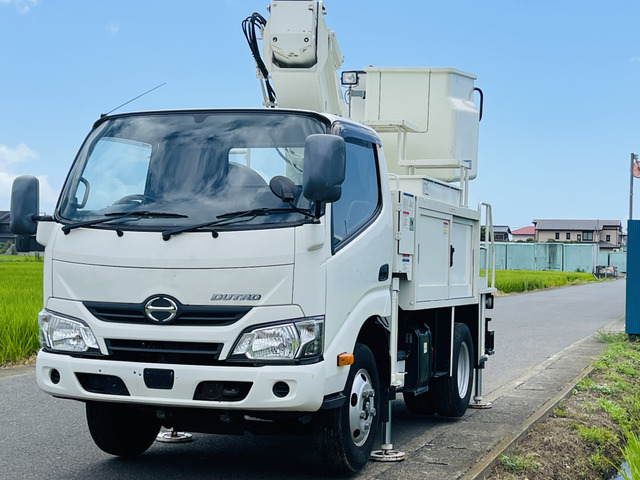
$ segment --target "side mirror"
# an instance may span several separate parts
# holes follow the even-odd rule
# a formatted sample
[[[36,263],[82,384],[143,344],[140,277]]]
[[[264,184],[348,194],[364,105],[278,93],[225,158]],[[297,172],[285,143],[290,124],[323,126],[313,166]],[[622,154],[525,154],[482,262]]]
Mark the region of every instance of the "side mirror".
[[[344,139],[336,135],[324,134],[315,134],[307,137],[305,144],[304,157],[303,190],[304,197],[311,201],[318,202],[335,202],[341,198],[341,187],[345,177],[346,152]]]
[[[10,213],[10,228],[11,232],[17,235],[35,235],[37,228],[37,220],[39,213],[39,182],[36,177],[24,175],[16,178],[13,183],[11,196]]]
[[[275,176],[270,180],[269,186],[273,194],[285,203],[294,201],[297,194],[297,187],[292,180],[286,177],[282,176]]]

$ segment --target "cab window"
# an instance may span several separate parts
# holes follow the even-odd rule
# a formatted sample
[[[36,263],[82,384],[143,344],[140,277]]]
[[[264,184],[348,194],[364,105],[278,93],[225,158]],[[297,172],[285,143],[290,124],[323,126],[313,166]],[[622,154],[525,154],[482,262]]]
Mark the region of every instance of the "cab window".
[[[361,231],[375,215],[378,210],[380,203],[379,177],[374,146],[370,143],[359,140],[347,138],[345,142],[346,152],[346,165],[345,178],[342,188],[341,198],[332,204],[332,214],[333,246],[338,248]]]

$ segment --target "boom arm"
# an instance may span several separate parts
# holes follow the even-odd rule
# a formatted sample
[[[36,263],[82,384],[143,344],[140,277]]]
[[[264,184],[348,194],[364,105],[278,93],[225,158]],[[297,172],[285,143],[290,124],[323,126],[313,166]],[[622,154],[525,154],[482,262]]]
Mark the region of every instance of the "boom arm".
[[[261,68],[262,59],[256,58],[258,69],[258,77],[267,81],[267,87],[263,91],[266,105],[275,106],[276,102],[266,96],[269,88],[268,79],[264,78],[266,72],[273,79],[278,107],[306,109],[346,116],[347,111],[340,84],[336,73],[342,63],[343,58],[334,32],[327,28],[324,19],[325,11],[322,0],[273,0],[269,7],[270,15],[266,23],[257,23],[263,33],[263,65],[266,69]],[[251,47],[256,57],[255,44]],[[250,19],[260,17],[255,13]]]
[[[479,111],[474,102],[474,94],[478,89],[474,87],[475,76],[452,68],[427,68],[367,67],[360,71],[343,72],[348,87],[349,109],[345,103],[337,72],[343,60],[334,32],[326,27],[324,18],[325,12],[322,0],[272,0],[269,9],[270,15],[268,21],[255,12],[246,22],[253,24],[253,35],[247,35],[258,67],[258,77],[264,81],[263,92],[266,106],[276,106],[336,114],[364,124],[376,130],[381,139],[389,171],[397,175],[416,175],[418,179],[426,175],[447,182],[459,181],[462,192],[460,205],[468,206],[468,182],[476,177],[478,160]],[[263,61],[258,49],[255,32],[256,26],[260,28],[263,38]],[[275,94],[269,83],[270,78],[275,86]]]

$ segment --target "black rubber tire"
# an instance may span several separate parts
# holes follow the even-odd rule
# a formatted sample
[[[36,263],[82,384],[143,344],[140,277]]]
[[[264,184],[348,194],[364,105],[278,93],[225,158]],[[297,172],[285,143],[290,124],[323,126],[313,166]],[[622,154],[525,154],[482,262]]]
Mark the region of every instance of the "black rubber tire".
[[[328,469],[335,473],[352,474],[361,470],[367,463],[375,443],[379,442],[380,412],[380,384],[375,360],[371,351],[366,345],[356,344],[354,352],[354,363],[351,365],[344,392],[346,400],[341,407],[317,412],[314,421],[314,434],[316,445],[322,456]],[[359,413],[363,413],[365,418],[358,419]]]
[[[129,406],[109,403],[87,402],[86,407],[86,417],[90,433],[96,445],[103,451],[112,455],[127,457],[138,455],[146,451],[154,442],[161,426],[153,411],[132,408]]]
[[[471,335],[467,325],[460,323],[456,323],[454,329],[453,356],[453,375],[439,378],[435,380],[434,397],[436,401],[436,409],[439,415],[447,417],[462,417],[467,410],[472,391],[474,366],[474,349]]]
[[[403,392],[403,396],[406,408],[411,414],[418,415],[433,415],[436,411],[436,403],[433,388],[427,391],[418,395],[412,392]]]

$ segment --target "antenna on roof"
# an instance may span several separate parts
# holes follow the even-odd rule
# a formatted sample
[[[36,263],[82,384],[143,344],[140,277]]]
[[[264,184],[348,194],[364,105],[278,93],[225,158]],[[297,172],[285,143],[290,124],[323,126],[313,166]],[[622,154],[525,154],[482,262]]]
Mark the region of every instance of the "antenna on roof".
[[[100,117],[102,118],[110,114],[124,106],[149,93],[165,85],[167,83],[165,82],[162,83],[143,93],[118,106],[106,113],[101,114]]]

